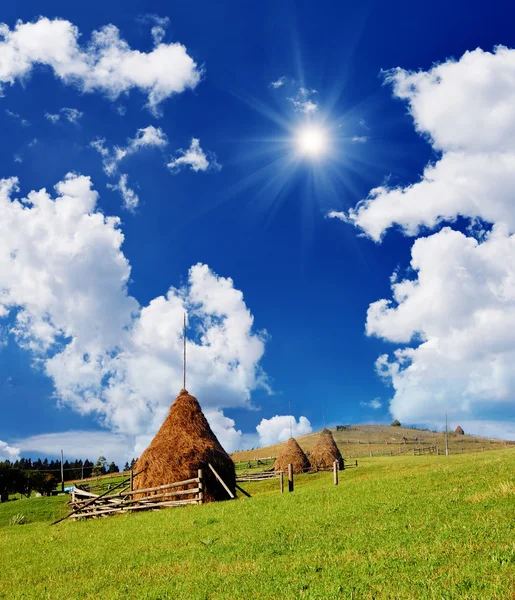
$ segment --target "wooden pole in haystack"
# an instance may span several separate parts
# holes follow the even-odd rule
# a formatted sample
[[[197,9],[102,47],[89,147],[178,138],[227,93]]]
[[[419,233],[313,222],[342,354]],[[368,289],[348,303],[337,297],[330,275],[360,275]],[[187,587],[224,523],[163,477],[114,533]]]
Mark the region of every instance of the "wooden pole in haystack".
[[[288,492],[293,492],[294,490],[294,484],[293,465],[289,463],[288,468]]]
[[[184,313],[183,330],[183,389],[186,390],[186,336],[186,312]]]

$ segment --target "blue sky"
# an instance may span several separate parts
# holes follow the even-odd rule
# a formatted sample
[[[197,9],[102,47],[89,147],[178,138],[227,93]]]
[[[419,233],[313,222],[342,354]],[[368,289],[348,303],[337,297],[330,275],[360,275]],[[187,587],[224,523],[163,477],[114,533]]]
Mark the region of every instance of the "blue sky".
[[[470,432],[513,436],[515,381],[510,372],[515,343],[508,334],[515,313],[512,292],[511,126],[515,119],[515,65],[510,6],[501,2],[487,10],[481,2],[432,2],[430,9],[411,2],[274,2],[117,2],[76,5],[60,1],[22,2],[2,7],[0,53],[1,179],[18,178],[1,188],[0,299],[3,344],[0,353],[0,457],[56,455],[62,446],[69,457],[104,454],[119,460],[139,454],[155,432],[180,387],[180,329],[184,308],[189,313],[189,391],[197,396],[221,441],[231,450],[275,441],[288,435],[292,414],[297,435],[335,423],[388,422],[394,417],[421,426],[442,427],[445,413]],[[297,141],[307,127],[324,135],[321,155],[303,154]],[[46,187],[31,204],[14,201]]]

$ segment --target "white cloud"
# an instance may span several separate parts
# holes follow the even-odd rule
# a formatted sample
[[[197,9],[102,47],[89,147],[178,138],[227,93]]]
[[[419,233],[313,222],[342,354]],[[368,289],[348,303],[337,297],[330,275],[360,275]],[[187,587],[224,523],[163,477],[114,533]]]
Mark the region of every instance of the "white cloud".
[[[296,437],[307,434],[312,432],[312,428],[309,420],[305,416],[300,416],[298,422],[293,415],[277,415],[269,419],[262,419],[256,428],[260,439],[260,444],[264,446],[271,445],[289,439],[291,436]]]
[[[286,82],[286,78],[287,77],[283,76],[278,79],[270,83],[269,86],[270,87],[274,89],[277,89],[283,86]]]
[[[104,456],[110,461],[114,461],[122,468],[125,461],[138,457],[132,454],[133,450],[132,441],[130,437],[107,431],[89,431],[74,430],[65,432],[41,434],[32,436],[18,441],[20,451],[24,454],[35,453],[39,456],[51,457],[59,455],[62,448],[65,460],[84,459],[88,458],[94,462],[99,456]]]
[[[219,412],[228,407],[250,407],[252,391],[258,387],[268,388],[266,378],[259,365],[264,352],[265,334],[253,331],[253,317],[231,279],[217,276],[207,265],[197,264],[190,269],[186,283],[180,289],[172,288],[143,307],[126,291],[131,268],[121,249],[123,239],[119,218],[106,216],[96,209],[97,196],[88,177],[70,174],[56,186],[55,199],[45,190],[31,192],[26,199],[12,200],[18,182],[14,179],[0,181],[0,316],[15,319],[10,332],[19,345],[31,352],[38,364],[52,380],[58,400],[82,414],[96,414],[100,423],[115,433],[129,437],[135,453],[157,430],[182,382],[182,318],[186,309],[191,319],[188,346],[188,388],[199,400],[230,444],[240,435],[229,420]]]
[[[159,43],[148,53],[133,49],[120,37],[119,30],[112,24],[93,32],[88,45],[79,45],[79,30],[70,21],[40,17],[37,21],[24,23],[19,20],[12,31],[6,24],[0,24],[0,80],[1,90],[17,81],[25,81],[35,67],[40,65],[49,66],[57,77],[67,84],[76,85],[83,92],[101,91],[113,100],[135,88],[148,95],[147,107],[155,114],[159,114],[159,104],[174,94],[193,88],[199,83],[202,73],[183,45],[176,43],[167,44]]]
[[[53,124],[57,123],[60,119],[60,114],[56,113],[51,113],[45,112],[45,118],[51,122]]]
[[[318,93],[317,90],[300,87],[298,92],[295,97],[289,97],[288,99],[293,105],[295,110],[302,113],[306,115],[311,115],[315,113],[318,109],[318,104],[314,98],[314,95]]]
[[[124,203],[125,208],[130,211],[134,211],[139,204],[139,198],[135,191],[128,186],[128,174],[121,174],[117,185],[107,184],[107,187],[110,189],[119,191]]]
[[[385,231],[396,224],[408,235],[417,235],[422,227],[434,227],[443,221],[454,221],[458,215],[497,223],[504,222],[515,232],[514,188],[515,179],[515,51],[500,46],[491,54],[480,49],[465,53],[459,61],[449,60],[426,71],[413,72],[397,69],[387,72],[386,81],[392,84],[395,96],[407,101],[417,130],[428,138],[434,149],[443,154],[436,163],[427,165],[420,180],[406,187],[392,188],[382,186],[372,190],[368,198],[349,211],[347,218],[374,240],[380,240]]]
[[[12,462],[17,460],[20,456],[20,448],[8,445],[7,443],[0,440],[0,462],[8,460]]]
[[[120,161],[142,149],[154,147],[159,148],[164,148],[168,143],[166,135],[161,128],[149,125],[145,128],[138,129],[134,138],[128,138],[127,145],[123,147],[117,146],[109,149],[106,144],[106,140],[102,138],[98,138],[91,143],[92,147],[99,152],[103,160],[104,171],[110,176],[115,175]]]
[[[379,398],[375,398],[369,402],[360,402],[360,405],[365,408],[370,408],[376,410],[382,407],[382,403]]]
[[[365,143],[368,141],[368,137],[366,136],[353,136],[352,138],[352,142],[357,143]]]
[[[23,159],[21,155],[19,154],[15,154],[13,160],[17,163],[22,163],[23,161]]]
[[[461,233],[447,228],[429,237],[416,240],[413,246],[411,265],[417,276],[392,282],[393,301],[380,300],[370,305],[367,317],[367,333],[397,343],[416,343],[416,347],[399,348],[391,357],[381,356],[376,367],[393,385],[395,393],[389,409],[395,417],[408,422],[424,422],[436,413],[443,414],[446,410],[456,418],[478,419],[493,412],[510,412],[515,396],[515,378],[512,367],[515,355],[515,236],[508,234],[505,226],[496,226],[482,243]]]
[[[79,120],[83,116],[83,112],[73,108],[64,107],[60,109],[59,113],[45,113],[45,118],[55,124],[60,120],[61,116],[69,122],[73,124],[77,124]]]
[[[30,126],[30,122],[27,120],[21,117],[19,114],[8,109],[6,109],[5,112],[7,115],[16,120],[18,120],[23,127],[27,127]]]
[[[219,170],[220,166],[217,162],[215,154],[210,153],[206,154],[200,146],[200,140],[196,138],[192,138],[190,146],[187,150],[179,149],[177,152],[178,157],[171,160],[167,166],[174,172],[178,172],[184,167],[190,167],[194,172],[212,170]]]
[[[434,164],[427,165],[420,181],[405,187],[391,188],[384,186],[372,190],[368,198],[348,213],[332,211],[329,215],[353,223],[374,240],[380,241],[386,230],[397,223],[406,235],[417,236],[423,227],[431,229],[461,217],[469,219],[468,235],[446,227],[413,243],[410,268],[404,279],[397,271],[391,278],[392,299],[382,299],[369,305],[366,326],[367,333],[404,346],[376,360],[377,371],[394,387],[390,408],[392,415],[404,422],[433,423],[448,411],[449,416],[472,431],[479,432],[481,419],[506,416],[505,430],[515,430],[512,417],[515,397],[515,378],[512,367],[515,357],[515,140],[515,51],[500,47],[493,54],[479,50],[467,53],[458,61],[447,61],[426,72],[415,73],[397,69],[387,74],[396,96],[407,101],[417,129],[441,155]]]
[[[235,428],[235,421],[232,419],[225,416],[221,410],[211,410],[206,411],[205,415],[213,431],[224,448],[228,452],[233,452],[241,447],[242,439],[242,431]]]

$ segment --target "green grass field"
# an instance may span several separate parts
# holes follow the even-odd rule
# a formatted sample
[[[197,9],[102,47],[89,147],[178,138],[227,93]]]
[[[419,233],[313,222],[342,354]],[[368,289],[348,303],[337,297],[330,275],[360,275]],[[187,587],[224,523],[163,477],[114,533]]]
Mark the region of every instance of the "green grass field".
[[[83,522],[68,522],[50,528],[49,522],[66,510],[62,497],[21,500],[0,505],[0,598],[14,599],[203,599],[302,598],[325,599],[515,599],[515,453],[514,449],[452,456],[408,456],[362,459],[359,468],[340,473],[340,486],[332,486],[332,473],[298,476],[294,494],[279,495],[277,480],[245,485],[253,498],[208,505],[169,509],[158,512],[126,515]],[[8,525],[11,515],[23,512],[32,522],[25,525]]]

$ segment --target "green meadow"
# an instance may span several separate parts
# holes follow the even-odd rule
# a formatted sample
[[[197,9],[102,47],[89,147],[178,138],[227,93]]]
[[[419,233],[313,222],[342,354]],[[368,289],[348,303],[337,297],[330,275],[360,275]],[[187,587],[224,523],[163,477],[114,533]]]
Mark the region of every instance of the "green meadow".
[[[331,472],[297,476],[294,493],[280,495],[278,480],[245,484],[252,497],[214,504],[178,508],[49,526],[51,521],[67,512],[66,497],[40,498],[13,501],[0,505],[0,599],[149,599],[300,599],[515,599],[515,449],[449,456],[406,456],[363,459],[358,467],[340,473],[340,486],[333,486]],[[19,513],[25,515],[26,524],[10,524]]]

